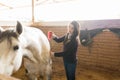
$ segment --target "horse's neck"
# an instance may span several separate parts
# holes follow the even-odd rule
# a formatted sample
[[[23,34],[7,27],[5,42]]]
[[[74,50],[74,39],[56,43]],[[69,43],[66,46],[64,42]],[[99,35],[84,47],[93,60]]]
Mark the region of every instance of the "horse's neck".
[[[47,58],[45,56],[50,56],[48,54],[50,50],[50,45],[48,40],[44,33],[40,30],[32,27],[25,27],[23,31],[24,31],[20,37],[21,44],[23,49],[26,49],[22,51],[28,51],[27,53],[32,54],[36,57],[36,60],[38,56],[39,58],[42,54],[42,58],[45,58],[43,57]],[[26,55],[29,56],[31,55]],[[25,53],[27,52],[23,52]]]

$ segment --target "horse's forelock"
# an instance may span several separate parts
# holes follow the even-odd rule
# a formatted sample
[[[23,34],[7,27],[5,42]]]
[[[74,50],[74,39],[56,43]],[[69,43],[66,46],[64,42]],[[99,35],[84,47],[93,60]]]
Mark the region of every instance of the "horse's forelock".
[[[11,39],[10,41],[11,37],[17,38],[15,39],[18,39],[17,33],[12,30],[5,30],[7,31],[3,31],[0,35],[0,42],[1,42],[5,39],[9,40],[11,43]]]

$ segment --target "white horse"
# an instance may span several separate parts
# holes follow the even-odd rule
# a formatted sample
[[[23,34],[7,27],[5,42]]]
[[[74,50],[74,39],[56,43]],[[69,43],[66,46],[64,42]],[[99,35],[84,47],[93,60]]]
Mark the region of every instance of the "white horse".
[[[37,78],[35,74],[40,75],[39,77],[42,79],[43,79],[43,76],[46,75],[46,80],[50,80],[51,78],[51,70],[52,63],[50,55],[50,45],[48,40],[44,33],[39,29],[31,27],[22,26],[20,22],[17,22],[17,24],[15,28],[9,28],[5,30],[1,28],[0,33],[0,74],[12,75],[12,73],[16,72],[20,67],[22,63],[23,57],[27,57],[30,61],[32,65],[30,65],[28,67],[28,63],[26,62],[24,63],[25,65],[26,70],[29,78],[29,80],[36,80],[36,78]],[[32,68],[39,68],[35,71],[31,71],[31,70],[30,66],[32,66]]]

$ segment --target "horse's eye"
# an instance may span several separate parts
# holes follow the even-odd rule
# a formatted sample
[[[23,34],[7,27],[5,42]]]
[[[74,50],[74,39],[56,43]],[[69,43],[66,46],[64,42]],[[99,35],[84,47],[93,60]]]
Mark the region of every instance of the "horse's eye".
[[[15,51],[19,49],[19,46],[17,45],[13,47],[14,52]]]

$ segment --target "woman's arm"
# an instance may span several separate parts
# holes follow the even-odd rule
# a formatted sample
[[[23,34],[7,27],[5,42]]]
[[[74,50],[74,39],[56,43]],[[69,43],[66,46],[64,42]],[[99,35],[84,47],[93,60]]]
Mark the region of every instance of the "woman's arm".
[[[72,54],[75,53],[76,53],[77,47],[78,44],[73,41],[71,41],[66,47],[66,49],[62,52],[55,52],[54,55],[56,57],[61,57],[65,55],[67,56]]]
[[[53,36],[53,40],[54,40],[59,43],[59,42],[63,42],[65,37],[66,36],[59,37],[55,36],[54,38]]]
[[[57,57],[62,57],[63,56],[65,52],[58,52],[56,53],[55,51],[54,56]]]
[[[56,57],[63,57],[64,55],[68,55],[75,52],[75,48],[71,48],[73,47],[70,48],[65,51],[61,52],[55,52],[54,55]]]

